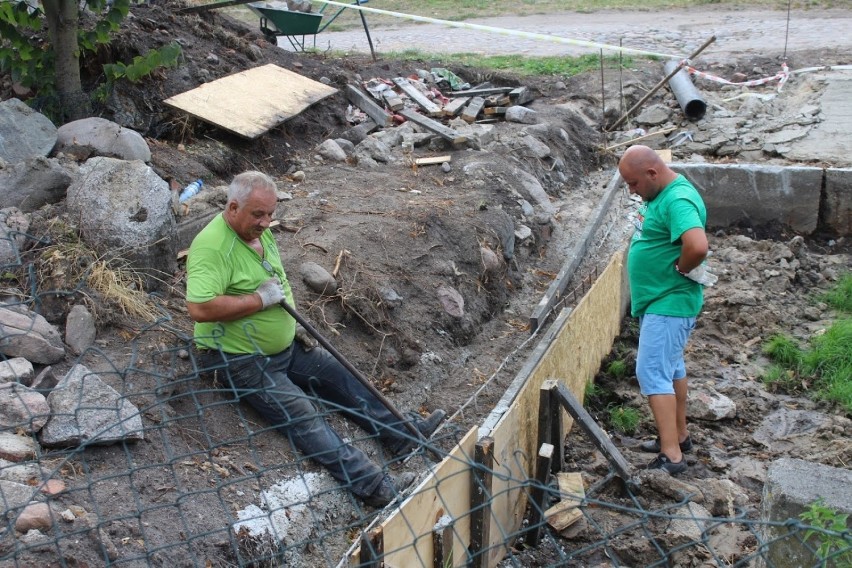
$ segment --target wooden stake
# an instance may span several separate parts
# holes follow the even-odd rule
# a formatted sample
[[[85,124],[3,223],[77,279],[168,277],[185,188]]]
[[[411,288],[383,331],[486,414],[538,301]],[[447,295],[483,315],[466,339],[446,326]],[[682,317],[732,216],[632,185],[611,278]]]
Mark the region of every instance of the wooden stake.
[[[535,481],[530,494],[530,519],[528,533],[529,536],[528,541],[531,546],[537,546],[540,542],[543,514],[545,509],[544,504],[547,493],[545,488],[551,467],[551,462],[553,454],[553,445],[549,444],[542,444],[539,451],[536,464]]]
[[[491,502],[492,496],[492,477],[494,442],[493,438],[484,437],[475,445],[474,460],[471,477],[470,538],[470,549],[472,557],[470,564],[473,568],[485,568],[489,566],[487,551],[490,545]]]

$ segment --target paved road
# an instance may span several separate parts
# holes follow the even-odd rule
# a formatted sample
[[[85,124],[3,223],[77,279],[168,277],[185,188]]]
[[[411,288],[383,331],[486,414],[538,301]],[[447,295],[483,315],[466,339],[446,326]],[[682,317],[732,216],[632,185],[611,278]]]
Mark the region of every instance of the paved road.
[[[703,61],[759,55],[778,57],[784,55],[786,45],[788,54],[802,50],[827,50],[835,60],[826,63],[852,63],[852,9],[795,10],[791,13],[788,32],[786,11],[706,7],[689,9],[649,12],[606,11],[590,13],[567,13],[521,17],[500,17],[467,21],[475,24],[618,45],[621,40],[624,46],[680,56],[687,56],[712,35],[718,39],[702,55]],[[469,52],[485,54],[553,55],[576,55],[584,53],[597,53],[598,49],[502,35],[482,31],[400,21],[400,25],[382,28],[373,25],[371,32],[377,51],[402,51],[411,47],[431,52]],[[317,36],[317,48],[367,52],[369,48],[362,28],[342,32],[324,32]]]

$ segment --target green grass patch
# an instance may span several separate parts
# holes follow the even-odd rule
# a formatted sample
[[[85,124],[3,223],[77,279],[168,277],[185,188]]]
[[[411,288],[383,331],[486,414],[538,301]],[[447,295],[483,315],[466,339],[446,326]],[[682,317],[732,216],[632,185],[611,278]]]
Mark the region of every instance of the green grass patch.
[[[815,554],[820,561],[820,566],[827,566],[829,559],[832,566],[852,566],[852,539],[848,538],[847,522],[849,515],[830,508],[825,503],[822,498],[810,504],[807,510],[800,514],[799,518],[813,527],[805,531],[804,540],[815,549]]]
[[[621,379],[627,376],[628,371],[627,364],[624,360],[617,359],[610,362],[607,367],[607,373],[611,376],[617,379]]]
[[[852,415],[852,318],[846,318],[835,322],[822,334],[812,338],[808,347],[801,350],[792,339],[784,336],[773,336],[764,347],[764,351],[775,364],[764,372],[761,378],[769,386],[791,393],[806,392],[817,399],[833,402],[842,407],[846,413]]]
[[[817,298],[826,303],[834,309],[847,314],[852,314],[852,272],[842,276],[838,283],[832,289]]]
[[[630,435],[635,433],[639,425],[640,419],[640,413],[636,409],[619,405],[610,405],[607,409],[610,424],[613,429],[621,433]]]
[[[563,56],[529,57],[520,57],[513,55],[499,55],[489,56],[469,53],[451,54],[436,54],[413,49],[400,52],[392,52],[387,54],[389,58],[404,60],[440,60],[444,66],[463,66],[510,72],[522,75],[558,75],[568,77],[590,71],[600,69],[600,57],[596,54],[588,54],[576,57]],[[618,67],[619,63],[618,55],[604,57],[604,65],[609,68]],[[625,56],[622,60],[623,66],[629,66],[633,64],[633,59]]]

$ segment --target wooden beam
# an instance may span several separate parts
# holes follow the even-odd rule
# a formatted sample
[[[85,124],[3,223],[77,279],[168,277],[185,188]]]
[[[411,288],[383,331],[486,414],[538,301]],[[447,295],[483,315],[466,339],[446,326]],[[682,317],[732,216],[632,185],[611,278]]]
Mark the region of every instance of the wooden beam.
[[[424,116],[411,109],[403,109],[398,113],[403,117],[438,135],[456,145],[464,144],[468,141],[468,137],[463,135],[456,131],[430,118]]]
[[[495,106],[493,107],[486,107],[484,110],[484,114],[487,116],[500,116],[505,115],[508,107],[502,106]]]
[[[550,444],[542,444],[539,451],[536,463],[535,478],[535,482],[530,493],[530,518],[527,542],[532,546],[536,546],[540,543],[541,530],[543,523],[544,505],[547,494],[545,488],[547,485],[547,479],[550,472],[554,446]]]
[[[453,523],[451,517],[443,514],[443,509],[438,512],[436,523],[432,530],[433,546],[433,568],[445,568],[454,566],[453,555]]]
[[[411,83],[408,79],[401,77],[393,78],[393,82],[408,96],[413,100],[425,111],[431,116],[437,115],[441,114],[441,107],[429,99]]]
[[[546,521],[555,531],[560,532],[581,518],[583,514],[579,507],[585,497],[585,489],[581,474],[577,472],[563,473],[556,474],[561,501],[544,512]]]
[[[352,85],[347,85],[347,99],[370,117],[377,125],[385,127],[392,123],[392,117],[386,110],[373,101],[374,100],[356,87]]]
[[[474,465],[471,478],[471,506],[470,551],[472,556],[470,564],[472,568],[488,568],[488,550],[490,539],[493,461],[494,439],[489,437],[484,437],[475,445],[474,458]]]
[[[366,568],[380,568],[384,565],[382,559],[384,555],[383,544],[383,536],[382,527],[380,526],[367,533],[363,533],[361,539],[359,562],[359,566]]]
[[[441,164],[445,162],[449,162],[453,159],[451,155],[442,155],[444,156],[427,157],[417,158],[414,163],[419,166],[422,165],[430,165]]]
[[[548,413],[550,416],[550,442],[554,447],[554,452],[551,464],[551,471],[554,475],[561,471],[564,460],[564,441],[563,413],[560,402],[555,390],[558,383],[554,381],[553,390],[549,400],[549,405]]]
[[[592,442],[604,455],[621,479],[626,483],[631,480],[631,467],[603,430],[599,426],[578,400],[574,396],[568,388],[561,384],[557,384],[557,395],[562,405],[574,419],[577,424],[582,428]]]
[[[469,123],[475,122],[476,118],[482,110],[485,103],[485,99],[481,97],[474,97],[462,113],[461,118]]]
[[[540,447],[545,444],[554,444],[552,437],[551,418],[551,400],[555,398],[556,380],[552,379],[548,379],[543,382],[539,391],[538,420],[538,439],[537,446]]]
[[[470,90],[450,92],[446,96],[453,98],[463,96],[486,96],[498,94],[505,94],[510,92],[514,89],[511,87],[494,87],[492,88],[470,89]]]
[[[456,116],[468,102],[470,99],[470,97],[461,97],[453,99],[442,108],[442,114],[445,116]]]

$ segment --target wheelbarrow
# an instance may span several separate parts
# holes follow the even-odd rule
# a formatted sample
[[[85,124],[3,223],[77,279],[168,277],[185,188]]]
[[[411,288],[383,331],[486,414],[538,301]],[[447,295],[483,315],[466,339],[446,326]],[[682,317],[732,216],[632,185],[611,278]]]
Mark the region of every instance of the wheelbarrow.
[[[277,44],[277,37],[282,36],[288,40],[295,51],[305,51],[306,43],[306,37],[313,36],[313,47],[316,48],[316,36],[329,26],[347,7],[341,7],[329,16],[324,11],[329,5],[324,3],[317,12],[301,12],[288,10],[284,1],[251,2],[246,5],[260,17],[260,30],[271,43]],[[364,13],[359,11],[360,16],[374,62],[376,56]],[[356,5],[366,4],[369,0],[356,0],[351,4]]]

